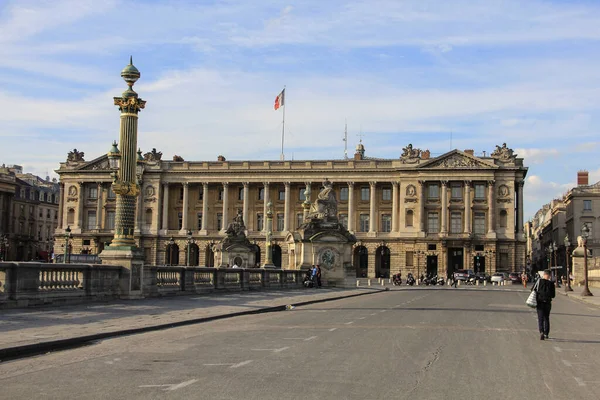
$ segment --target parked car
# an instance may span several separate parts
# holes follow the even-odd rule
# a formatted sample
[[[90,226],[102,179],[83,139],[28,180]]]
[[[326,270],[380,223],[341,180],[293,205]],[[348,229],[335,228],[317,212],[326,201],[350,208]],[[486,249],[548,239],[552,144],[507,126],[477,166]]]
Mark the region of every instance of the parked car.
[[[509,274],[509,279],[513,284],[516,283],[522,283],[521,275],[519,273],[513,272]]]
[[[475,277],[479,280],[480,283],[486,282],[484,281],[491,282],[491,276],[483,272],[477,272],[479,273],[475,273]]]
[[[505,281],[505,277],[504,273],[494,273],[491,277],[491,282],[493,283],[497,283],[499,284],[504,282]]]
[[[468,281],[470,277],[471,278],[475,276],[473,270],[468,270],[464,269],[462,270],[458,270],[454,272],[454,278],[455,280]]]

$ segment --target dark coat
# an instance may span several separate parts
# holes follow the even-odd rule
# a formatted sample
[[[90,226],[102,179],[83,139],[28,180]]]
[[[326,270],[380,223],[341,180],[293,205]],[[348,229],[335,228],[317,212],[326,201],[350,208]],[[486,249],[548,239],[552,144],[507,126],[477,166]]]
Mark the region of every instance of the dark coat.
[[[555,286],[553,282],[545,279],[539,279],[538,286],[536,290],[537,294],[536,298],[538,303],[550,303],[555,296]]]

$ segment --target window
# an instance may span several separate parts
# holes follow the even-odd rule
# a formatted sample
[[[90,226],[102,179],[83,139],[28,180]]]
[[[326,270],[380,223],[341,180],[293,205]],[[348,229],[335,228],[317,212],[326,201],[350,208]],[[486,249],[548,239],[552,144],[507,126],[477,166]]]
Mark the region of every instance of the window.
[[[406,211],[405,222],[405,226],[408,227],[413,227],[413,220],[414,214],[413,210],[408,210]]]
[[[243,188],[239,188],[238,193],[238,200],[243,201],[244,199],[244,188],[242,187]]]
[[[32,215],[34,214],[34,206],[29,206],[29,214]]]
[[[223,201],[224,195],[224,190],[225,189],[221,188],[218,193],[218,201]]]
[[[256,229],[258,231],[262,231],[264,227],[264,219],[263,214],[257,214],[257,218]]]
[[[51,218],[51,213],[50,209],[47,209],[47,213],[46,218],[49,219]]]
[[[178,229],[181,230],[183,225],[182,226],[183,220],[183,214],[182,212],[178,212]]]
[[[429,212],[428,215],[428,233],[438,233],[439,231],[439,216],[438,212]]]
[[[20,207],[20,214],[23,215],[24,213],[24,205],[21,204]]]
[[[265,191],[264,190],[264,186],[263,188],[259,188],[258,193],[258,200],[264,200],[264,195]]]
[[[204,186],[200,186],[199,189],[198,200],[203,201],[204,197]]]
[[[474,185],[475,191],[475,199],[484,199],[485,197],[485,185],[483,184],[478,183]]]
[[[390,201],[392,196],[392,189],[390,188],[383,188],[382,191],[382,200],[385,201]]]
[[[459,184],[452,184],[451,187],[451,199],[456,200],[461,200],[462,198],[463,193],[462,186]]]
[[[43,192],[39,192],[39,201],[42,202],[44,201],[44,194]]]
[[[202,220],[203,216],[202,213],[197,213],[197,230],[201,230],[202,228]]]
[[[392,218],[390,214],[383,214],[381,220],[381,231],[384,232],[391,232]]]
[[[219,231],[223,229],[223,220],[222,222],[223,217],[222,213],[217,213],[216,218],[216,226]]]
[[[349,195],[349,188],[347,187],[342,187],[340,190],[340,201],[348,201]]]
[[[414,252],[412,251],[407,251],[406,254],[406,267],[413,267],[414,265]]]
[[[89,229],[95,229],[96,227],[96,222],[97,218],[96,217],[96,211],[88,211],[87,213],[86,228]]]
[[[473,232],[476,234],[485,234],[485,213],[476,212],[474,215],[473,228]]]
[[[344,228],[348,229],[348,215],[346,214],[339,214],[339,221],[342,226],[344,226]]]
[[[428,251],[436,251],[437,249],[437,245],[435,244],[428,244]]]
[[[303,213],[298,213],[296,216],[296,228],[300,227],[304,222],[304,218]]]
[[[36,199],[36,195],[35,191],[31,191],[30,194],[30,200],[34,200]]]
[[[592,201],[590,200],[583,200],[584,211],[591,211],[592,209]]]
[[[452,212],[451,215],[451,221],[450,232],[453,233],[460,233],[463,231],[462,220],[462,214],[459,212]]]
[[[112,188],[112,186],[109,186],[107,198],[110,199],[115,199],[116,197],[116,195]]]
[[[359,228],[360,232],[368,232],[369,230],[369,223],[370,218],[368,214],[360,214],[360,226]]]
[[[114,229],[115,225],[115,211],[107,211],[106,214],[106,220],[105,229],[112,230]]]
[[[88,190],[88,199],[92,200],[96,200],[98,197],[98,192],[97,187],[89,187]]]
[[[369,201],[370,197],[370,188],[365,186],[366,187],[361,187],[360,191],[361,195],[361,201]]]
[[[439,197],[439,186],[436,184],[430,184],[428,187],[428,198],[431,199],[438,199]]]
[[[306,200],[305,192],[305,188],[299,188],[299,197],[298,195],[299,201],[301,201],[302,202]]]
[[[500,269],[505,270],[507,270],[509,267],[509,254],[503,252],[499,254],[499,263]]]
[[[279,189],[278,192],[278,200],[282,201],[285,200],[285,190],[283,189]]]
[[[499,216],[499,227],[502,228],[506,228],[507,226],[507,211],[505,210],[501,210]]]
[[[21,189],[20,191],[20,195],[19,197],[23,199],[25,198],[25,189]]]
[[[39,218],[43,218],[43,209],[40,208],[39,211]]]
[[[277,223],[276,230],[281,232],[282,231],[284,230],[284,215],[280,213],[278,213],[276,217]]]
[[[152,209],[147,209],[145,213],[145,224],[148,228],[149,227],[152,225],[152,221],[153,213]]]
[[[18,233],[21,234],[23,233],[24,226],[22,222],[19,222],[19,224]]]

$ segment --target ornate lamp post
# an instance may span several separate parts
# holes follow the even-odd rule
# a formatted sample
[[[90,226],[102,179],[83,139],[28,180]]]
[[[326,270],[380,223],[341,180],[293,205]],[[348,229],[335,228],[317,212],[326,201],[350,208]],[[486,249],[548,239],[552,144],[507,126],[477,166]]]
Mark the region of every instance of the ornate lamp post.
[[[553,241],[549,246],[549,250],[550,256],[549,260],[552,261],[553,258],[553,261],[554,265],[550,264],[551,275],[554,280],[557,264],[556,253],[558,249],[558,248],[555,242]],[[558,287],[558,279],[556,279],[555,283]]]
[[[574,291],[571,287],[570,281],[569,260],[569,250],[571,243],[570,243],[568,234],[567,234],[564,239],[565,250],[566,268],[566,279],[565,292]]]
[[[65,230],[65,235],[64,233],[65,240],[64,249],[65,247],[64,254],[64,258],[63,262],[65,263],[69,263],[68,257],[69,253],[70,240],[72,236],[71,233],[71,229],[69,225]]]
[[[273,210],[272,203],[270,200],[267,204],[267,215],[266,222],[267,226],[266,237],[266,251],[264,267],[267,268],[274,268],[272,256],[272,239],[273,217]]]
[[[587,224],[584,224],[581,230],[581,236],[583,240],[584,260],[584,288],[581,295],[584,296],[593,296],[589,289],[588,282],[588,270],[587,247],[587,240],[590,235],[590,232]]]
[[[195,245],[195,241],[192,236],[193,235],[191,230],[188,230],[187,233],[187,261],[186,265],[190,267],[190,263],[191,247],[194,243]]]
[[[172,236],[169,241],[169,261],[167,264],[169,265],[173,265],[173,251],[175,243],[175,242]]]

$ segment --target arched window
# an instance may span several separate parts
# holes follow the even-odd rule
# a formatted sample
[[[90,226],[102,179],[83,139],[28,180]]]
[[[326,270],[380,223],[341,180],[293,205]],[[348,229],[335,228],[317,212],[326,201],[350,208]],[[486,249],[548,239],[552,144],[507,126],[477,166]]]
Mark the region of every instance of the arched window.
[[[507,226],[507,211],[505,210],[501,210],[500,213],[499,224],[500,228],[506,228]]]
[[[413,227],[413,217],[414,215],[413,210],[408,210],[406,211],[405,222],[405,226],[408,227]]]

